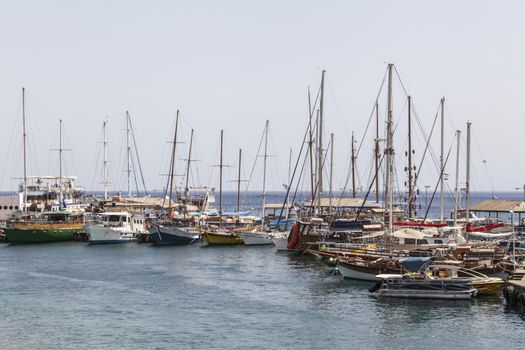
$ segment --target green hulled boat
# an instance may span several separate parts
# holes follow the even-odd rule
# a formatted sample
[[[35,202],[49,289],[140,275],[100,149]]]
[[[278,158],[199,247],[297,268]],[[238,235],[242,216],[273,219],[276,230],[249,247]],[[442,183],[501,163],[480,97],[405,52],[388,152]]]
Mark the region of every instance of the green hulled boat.
[[[6,237],[9,243],[19,244],[22,243],[40,243],[66,241],[73,241],[75,233],[84,232],[84,223],[82,218],[82,214],[77,214],[69,212],[59,211],[55,212],[51,212],[35,214],[25,214],[9,221],[4,231]]]

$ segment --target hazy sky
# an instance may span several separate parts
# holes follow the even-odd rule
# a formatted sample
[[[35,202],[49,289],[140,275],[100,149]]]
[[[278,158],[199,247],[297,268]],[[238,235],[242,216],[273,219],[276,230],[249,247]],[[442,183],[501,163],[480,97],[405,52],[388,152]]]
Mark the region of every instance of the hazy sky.
[[[286,179],[290,146],[296,156],[308,120],[307,87],[317,91],[322,68],[327,70],[325,139],[335,132],[335,185],[340,188],[346,176],[351,132],[365,142],[358,161],[361,186],[368,187],[372,136],[361,139],[389,61],[395,64],[405,87],[412,96],[416,112],[428,135],[442,95],[446,97],[446,152],[450,148],[455,129],[465,130],[467,119],[473,123],[473,190],[511,190],[525,183],[525,167],[520,148],[525,129],[525,59],[525,3],[521,1],[271,1],[2,1],[0,12],[0,114],[2,130],[0,172],[0,190],[14,190],[22,173],[21,150],[21,87],[28,89],[30,175],[58,173],[57,154],[50,149],[58,147],[58,119],[63,118],[66,136],[65,147],[74,150],[66,155],[66,173],[79,176],[79,184],[88,189],[101,189],[99,154],[102,122],[108,116],[112,189],[125,188],[123,136],[125,110],[130,110],[148,189],[161,189],[166,173],[176,110],[180,108],[182,117],[180,139],[187,142],[191,126],[196,130],[194,183],[217,185],[218,177],[209,175],[217,159],[220,128],[225,131],[225,163],[235,166],[239,147],[244,153],[243,178],[248,177],[266,118],[270,120],[270,150],[268,187],[277,190]],[[395,134],[399,185],[403,188],[406,144],[405,127],[406,106],[399,82],[394,83],[394,111],[395,120],[402,120]],[[419,187],[434,186],[438,175],[433,162],[425,161],[422,169]],[[227,168],[224,187],[233,190],[236,168]],[[452,186],[455,169],[455,148],[446,167]],[[420,132],[414,145],[417,164],[424,145]],[[261,172],[258,167],[251,188],[261,188]],[[178,159],[186,158],[187,144],[178,144]],[[386,113],[384,93],[379,100],[382,119]],[[439,151],[437,133],[431,141],[436,155]],[[183,163],[179,160],[177,174],[184,172]],[[464,182],[464,164],[460,173]]]

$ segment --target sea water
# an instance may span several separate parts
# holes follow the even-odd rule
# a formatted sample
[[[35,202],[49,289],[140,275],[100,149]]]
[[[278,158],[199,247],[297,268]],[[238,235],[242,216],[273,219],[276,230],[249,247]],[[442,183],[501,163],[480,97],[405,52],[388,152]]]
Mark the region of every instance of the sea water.
[[[502,295],[461,301],[375,299],[367,290],[372,283],[344,280],[322,263],[308,256],[276,252],[272,247],[207,247],[202,244],[187,246],[157,247],[145,244],[97,245],[75,242],[33,245],[0,245],[0,349],[402,349],[445,349],[450,348],[473,349],[525,349],[525,319],[519,310],[505,306]],[[234,209],[235,195],[226,195],[229,209]],[[255,207],[260,198],[255,195],[250,198]],[[520,196],[517,192],[506,197]]]

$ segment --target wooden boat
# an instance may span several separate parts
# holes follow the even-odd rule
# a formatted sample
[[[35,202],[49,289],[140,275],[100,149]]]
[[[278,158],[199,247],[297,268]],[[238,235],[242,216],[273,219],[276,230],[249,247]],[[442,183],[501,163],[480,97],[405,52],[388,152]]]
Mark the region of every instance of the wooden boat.
[[[72,241],[74,238],[74,234],[84,231],[84,223],[81,213],[75,214],[70,212],[59,211],[53,212],[25,214],[12,220],[8,221],[7,226],[4,230],[4,234],[9,242],[14,244],[27,243],[40,243],[66,241]]]
[[[217,231],[213,232],[211,231],[206,231],[203,236],[205,241],[210,245],[243,245],[244,241],[239,234],[232,231]]]

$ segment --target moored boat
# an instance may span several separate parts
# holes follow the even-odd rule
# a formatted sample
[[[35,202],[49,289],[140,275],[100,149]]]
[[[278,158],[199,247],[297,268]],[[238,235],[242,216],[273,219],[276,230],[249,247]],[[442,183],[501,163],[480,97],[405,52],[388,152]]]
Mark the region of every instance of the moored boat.
[[[24,214],[9,221],[4,231],[5,236],[9,243],[15,244],[26,243],[44,243],[49,242],[72,241],[75,234],[83,231],[84,226],[82,214],[76,214],[69,212],[58,211],[51,212]]]
[[[201,240],[201,233],[194,227],[181,226],[171,222],[154,222],[148,229],[150,237],[154,244],[163,245],[188,245],[197,242]]]
[[[132,215],[127,212],[107,212],[101,214],[95,222],[87,224],[85,227],[89,240],[89,244],[120,243],[124,243],[136,241],[138,235],[147,231],[144,228],[144,221],[141,215]]]

